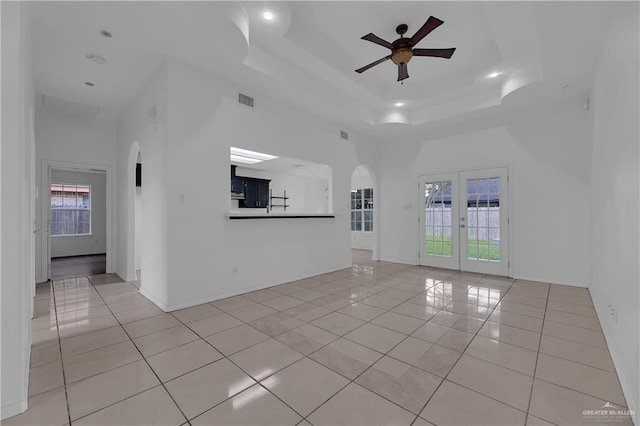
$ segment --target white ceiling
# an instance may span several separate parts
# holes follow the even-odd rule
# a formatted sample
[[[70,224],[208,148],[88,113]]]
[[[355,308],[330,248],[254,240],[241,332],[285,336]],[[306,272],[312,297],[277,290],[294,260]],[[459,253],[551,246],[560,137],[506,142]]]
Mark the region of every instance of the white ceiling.
[[[204,2],[30,2],[33,20],[37,93],[101,108],[97,116],[114,121],[168,56],[235,81],[241,90],[263,93],[315,114],[348,131],[357,131],[374,138],[410,137],[443,124],[502,113],[534,104],[587,96],[593,78],[602,35],[616,9],[614,2],[400,2],[396,1]],[[359,75],[353,71],[390,53],[384,47],[359,39],[369,31],[390,42],[396,39],[395,26],[406,22],[409,37],[432,15],[446,22],[417,44],[424,48],[458,48],[451,59],[416,57],[408,65],[410,78],[402,84],[396,82],[397,70],[389,60]],[[108,59],[105,65],[93,64],[85,56],[93,53]],[[274,11],[275,19],[269,23],[261,17],[266,9]],[[111,39],[100,35],[101,29],[114,33]],[[503,73],[493,80],[487,75],[495,71]],[[393,106],[398,100],[406,104],[401,107]],[[96,87],[86,87],[87,80]]]

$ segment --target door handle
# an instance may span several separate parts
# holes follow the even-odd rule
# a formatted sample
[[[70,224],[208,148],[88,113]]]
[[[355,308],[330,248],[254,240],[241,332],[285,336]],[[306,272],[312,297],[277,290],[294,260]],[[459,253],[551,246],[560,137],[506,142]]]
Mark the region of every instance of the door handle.
[[[465,224],[461,224],[460,227],[460,228],[464,228],[467,226]]]

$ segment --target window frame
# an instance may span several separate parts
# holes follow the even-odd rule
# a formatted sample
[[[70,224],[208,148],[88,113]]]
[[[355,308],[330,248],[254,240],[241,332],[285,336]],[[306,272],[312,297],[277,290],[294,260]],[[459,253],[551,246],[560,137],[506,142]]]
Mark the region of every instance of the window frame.
[[[374,198],[373,188],[358,188],[356,189],[351,189],[350,205],[351,209],[350,219],[352,232],[360,232],[373,233],[373,220]],[[369,219],[365,220],[368,215]]]
[[[50,236],[54,238],[65,237],[67,238],[72,237],[85,237],[93,235],[93,229],[92,224],[93,220],[92,213],[93,189],[91,184],[71,183],[67,183],[51,182],[50,187],[49,217],[50,225]],[[53,225],[52,216],[55,211],[66,211],[89,212],[89,229],[88,233],[62,234],[53,234]],[[89,199],[88,208],[78,208],[77,206],[74,208],[64,207],[64,201],[63,203],[63,207],[53,207],[52,203],[53,199],[53,186],[63,187],[76,187],[76,195],[77,193],[78,187],[88,188]]]

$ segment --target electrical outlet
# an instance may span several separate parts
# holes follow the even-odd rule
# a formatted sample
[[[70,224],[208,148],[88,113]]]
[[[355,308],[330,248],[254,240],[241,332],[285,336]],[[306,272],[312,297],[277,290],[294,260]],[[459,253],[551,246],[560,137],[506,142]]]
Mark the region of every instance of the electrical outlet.
[[[235,275],[238,273],[238,267],[236,266],[235,265],[232,269],[232,274]]]
[[[615,308],[611,305],[612,304],[608,305],[609,309],[609,315],[610,319],[614,322],[615,325],[617,325],[617,312]]]

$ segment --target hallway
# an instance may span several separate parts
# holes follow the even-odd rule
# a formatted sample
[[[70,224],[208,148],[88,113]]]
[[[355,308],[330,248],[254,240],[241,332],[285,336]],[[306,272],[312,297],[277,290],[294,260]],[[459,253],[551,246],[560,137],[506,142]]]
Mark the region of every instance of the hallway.
[[[325,425],[382,424],[489,424],[494,425],[595,424],[598,419],[585,417],[582,410],[597,410],[608,402],[623,410],[625,402],[588,290],[583,289],[367,260],[367,252],[356,251],[352,268],[249,293],[165,314],[137,292],[136,287],[111,274],[53,281],[37,287],[31,366],[29,411],[2,422],[6,425],[120,424],[124,425],[301,424]],[[627,416],[619,424],[631,424]]]
[[[97,255],[92,255],[74,256],[55,258],[51,258],[51,279],[56,280],[70,278],[82,277],[92,275],[104,274],[106,270],[106,254],[99,254]]]

